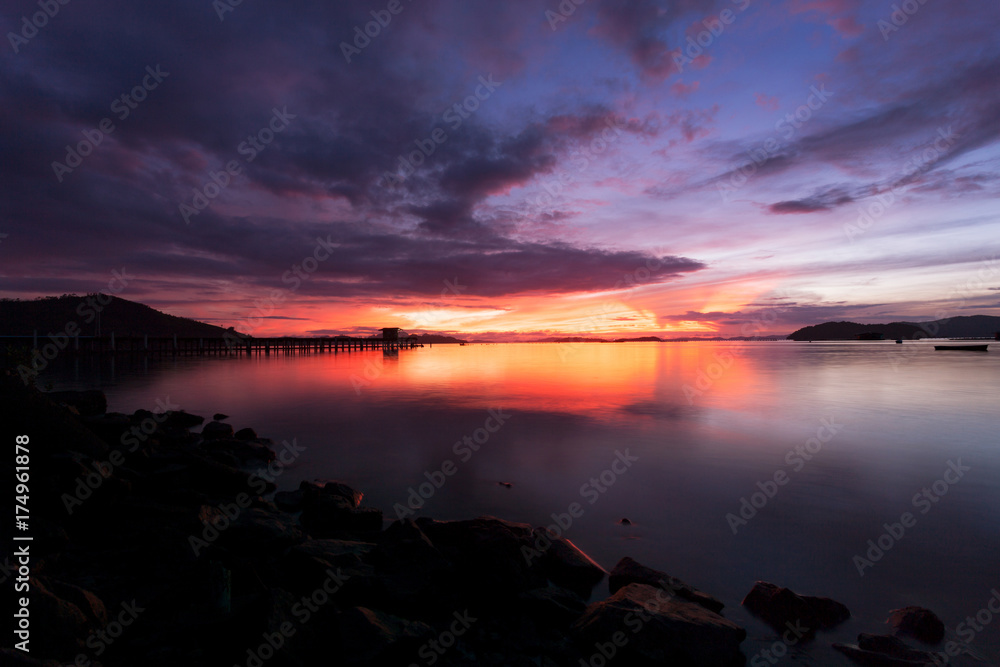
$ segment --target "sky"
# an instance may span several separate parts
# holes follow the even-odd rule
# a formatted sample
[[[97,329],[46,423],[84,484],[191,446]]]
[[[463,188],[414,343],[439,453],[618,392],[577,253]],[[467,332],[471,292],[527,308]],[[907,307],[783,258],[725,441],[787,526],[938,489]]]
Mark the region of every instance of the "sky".
[[[508,341],[560,335],[641,336],[780,334],[823,321],[917,321],[974,314],[1000,315],[1000,40],[1000,4],[957,0],[868,1],[854,0],[505,0],[383,0],[321,3],[208,0],[149,3],[16,0],[4,4],[0,20],[6,43],[0,47],[0,296],[11,299],[105,291],[169,312],[260,335],[366,334],[382,326]]]

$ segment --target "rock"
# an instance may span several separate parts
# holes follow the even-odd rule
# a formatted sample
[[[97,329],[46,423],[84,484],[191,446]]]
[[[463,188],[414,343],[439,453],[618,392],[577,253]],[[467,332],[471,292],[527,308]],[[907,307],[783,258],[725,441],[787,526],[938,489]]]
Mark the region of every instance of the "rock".
[[[886,622],[898,633],[908,635],[929,644],[937,644],[944,638],[945,630],[944,624],[935,613],[925,608],[914,606],[909,606],[903,608],[892,610]]]
[[[512,598],[521,592],[545,586],[547,582],[541,564],[543,554],[535,545],[535,533],[530,525],[509,522],[486,515],[473,520],[455,521],[437,521],[421,518],[416,523],[440,552],[455,565],[450,574],[449,585],[470,595],[481,595],[487,598]]]
[[[0,648],[0,663],[6,667],[61,667],[60,662],[53,660],[41,660],[33,658],[29,655],[19,650]]]
[[[229,416],[225,414],[221,413],[215,413],[213,416],[213,420],[216,421],[222,421],[229,418]]]
[[[408,620],[383,612],[363,607],[354,607],[343,614],[339,620],[341,645],[347,654],[346,658],[350,664],[368,665],[375,664],[408,664],[419,646],[436,635],[434,629],[423,623]]]
[[[233,429],[231,425],[226,423],[215,421],[213,421],[206,424],[202,429],[201,433],[203,437],[207,439],[228,438],[233,438]]]
[[[813,636],[818,629],[829,629],[850,618],[850,613],[845,605],[826,597],[801,596],[790,590],[767,582],[758,581],[744,599],[741,604],[777,630],[784,631],[787,623],[800,624],[806,628],[807,636]]]
[[[621,646],[618,660],[627,665],[652,665],[675,664],[712,667],[743,664],[745,659],[739,647],[746,636],[745,629],[701,606],[675,597],[671,599],[659,588],[642,584],[632,583],[620,589],[608,599],[591,605],[573,627],[582,649],[593,652],[595,644],[611,642]]]
[[[627,518],[621,518],[618,523],[623,526],[628,526],[632,525],[632,521]]]
[[[586,602],[582,597],[570,590],[551,585],[544,588],[539,588],[528,591],[519,595],[518,599],[521,609],[538,623],[560,627],[568,627],[586,611]]]
[[[253,428],[244,428],[236,431],[233,437],[238,440],[257,440],[257,435]]]
[[[345,499],[353,508],[358,508],[363,498],[363,493],[354,489],[347,485],[337,481],[317,480],[316,482],[302,481],[299,488],[305,495],[307,501],[320,497],[339,497]]]
[[[429,612],[449,613],[459,604],[457,592],[449,589],[448,583],[455,578],[450,575],[453,565],[431,542],[421,529],[410,518],[392,523],[379,537],[379,542],[370,559],[375,566],[384,600],[388,608],[427,617]]]
[[[87,417],[102,415],[107,411],[107,398],[101,390],[85,390],[83,391],[67,391],[51,392],[43,394],[56,403],[74,407],[80,416]]]
[[[100,415],[83,418],[85,425],[107,443],[113,446],[118,446],[121,442],[123,435],[131,429],[132,424],[131,417],[122,413],[112,412]]]
[[[924,667],[930,664],[937,664],[941,661],[935,654],[911,648],[897,638],[889,635],[874,635],[863,633],[858,636],[858,646],[833,644],[833,648],[847,656],[859,664],[869,667]]]
[[[642,565],[628,557],[624,557],[618,562],[610,574],[609,579],[609,589],[612,594],[631,583],[640,583],[659,588],[680,598],[699,605],[715,613],[720,613],[724,607],[724,603],[716,598],[701,591],[678,579],[664,573]]]
[[[220,541],[227,546],[234,549],[244,548],[256,552],[263,550],[281,550],[304,541],[305,537],[302,531],[295,523],[293,518],[281,512],[251,507],[242,510],[239,516],[228,529],[221,531]]]
[[[261,441],[241,440],[235,438],[217,437],[202,442],[201,449],[213,453],[221,452],[232,456],[242,465],[255,461],[269,462],[276,458],[275,452]]]
[[[374,508],[355,508],[350,501],[340,496],[328,495],[306,501],[300,519],[303,528],[314,538],[337,537],[343,532],[360,531],[381,531],[383,522],[382,511]]]
[[[295,491],[283,491],[275,493],[274,498],[275,505],[281,510],[289,512],[296,512],[301,510],[304,502],[304,493],[300,490]]]
[[[40,580],[31,578],[30,607],[33,633],[31,639],[46,647],[46,654],[61,657],[69,657],[81,650],[88,626],[88,618],[76,605],[55,595]]]
[[[304,591],[314,590],[328,575],[328,571],[336,572],[342,569],[349,577],[348,583],[352,582],[356,573],[373,574],[373,569],[363,562],[375,548],[376,544],[363,542],[331,539],[309,539],[288,549],[281,557],[280,568],[286,579],[295,590]]]
[[[540,538],[549,540],[550,544],[544,551],[541,562],[545,575],[554,583],[581,593],[588,593],[607,574],[605,570],[569,540],[562,538],[553,538],[545,528],[537,528],[534,533],[536,545]]]
[[[204,422],[204,417],[193,415],[182,411],[169,411],[165,413],[166,417],[165,424],[175,428],[188,429],[200,425]]]

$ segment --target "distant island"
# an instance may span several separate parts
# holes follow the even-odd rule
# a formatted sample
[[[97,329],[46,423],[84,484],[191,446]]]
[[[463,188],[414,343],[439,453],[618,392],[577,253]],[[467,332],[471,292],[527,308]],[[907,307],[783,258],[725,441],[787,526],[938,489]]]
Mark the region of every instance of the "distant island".
[[[1000,317],[981,315],[948,318],[927,322],[894,322],[886,324],[866,324],[846,321],[825,323],[804,327],[789,335],[787,339],[796,341],[855,340],[859,335],[871,333],[884,335],[886,339],[955,338],[993,337],[1000,329]]]

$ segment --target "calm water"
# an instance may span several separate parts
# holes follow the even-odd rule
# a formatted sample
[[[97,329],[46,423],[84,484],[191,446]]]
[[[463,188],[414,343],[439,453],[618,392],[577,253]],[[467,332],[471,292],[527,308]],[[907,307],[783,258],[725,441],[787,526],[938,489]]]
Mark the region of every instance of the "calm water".
[[[929,344],[867,343],[719,343],[440,345],[386,356],[379,352],[221,359],[77,362],[48,376],[57,388],[102,387],[113,411],[130,412],[166,399],[197,414],[228,413],[235,428],[250,426],[277,443],[294,438],[307,451],[277,482],[286,489],[307,478],[338,478],[361,489],[388,516],[449,460],[456,469],[415,514],[448,519],[488,514],[544,525],[577,502],[584,510],[567,531],[570,538],[608,569],[626,555],[688,581],[727,602],[726,615],[748,628],[747,658],[774,640],[774,634],[745,614],[738,604],[756,579],[767,579],[803,593],[834,596],[853,611],[852,621],[789,655],[810,664],[849,664],[828,648],[830,641],[852,641],[858,632],[883,632],[887,610],[914,603],[935,609],[954,635],[956,624],[983,608],[1000,582],[1000,453],[997,411],[1000,394],[1000,345],[988,353],[935,352]],[[914,516],[904,535],[860,576],[855,561],[906,511]],[[1000,660],[999,617],[975,635],[973,646],[990,665]],[[744,524],[734,524],[743,497],[764,505]],[[509,416],[493,434],[486,432],[491,408]],[[638,460],[608,473],[619,452]],[[755,496],[760,481],[774,497]],[[478,451],[458,442],[481,440]],[[959,462],[968,471],[944,473]],[[914,496],[926,488],[935,500]],[[616,524],[627,516],[633,526]]]

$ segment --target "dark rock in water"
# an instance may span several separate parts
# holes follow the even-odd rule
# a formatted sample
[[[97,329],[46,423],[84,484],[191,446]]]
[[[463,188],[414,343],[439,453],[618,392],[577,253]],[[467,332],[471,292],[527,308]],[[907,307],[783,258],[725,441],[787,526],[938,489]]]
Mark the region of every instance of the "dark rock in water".
[[[300,490],[295,491],[285,491],[277,492],[274,496],[274,503],[281,510],[289,512],[296,512],[302,509],[304,501],[304,493]]]
[[[236,431],[233,437],[238,440],[257,440],[257,433],[251,428],[244,428]]]
[[[702,606],[676,598],[670,599],[660,588],[634,583],[622,588],[606,600],[593,604],[573,626],[582,648],[592,652],[595,644],[626,640],[617,657],[624,665],[653,665],[676,664],[711,667],[743,665],[745,660],[739,646],[746,636],[744,629]],[[641,630],[635,631],[638,623],[642,623]]]
[[[619,520],[619,524],[624,526],[628,526],[632,525],[632,521],[627,518],[623,518]]]
[[[261,461],[266,462],[273,461],[276,457],[274,451],[266,445],[258,441],[239,440],[234,438],[212,438],[202,443],[202,449],[209,452],[223,452],[231,455],[237,459],[242,465],[252,461]]]
[[[362,665],[383,664],[409,664],[420,645],[437,636],[433,628],[422,622],[411,621],[384,612],[362,607],[354,607],[343,614],[339,619],[340,641],[345,653],[344,658],[348,664]]]
[[[850,612],[845,605],[826,597],[801,596],[790,590],[767,582],[758,581],[742,602],[745,607],[777,630],[784,631],[787,623],[800,624],[806,628],[806,636],[812,637],[818,629],[830,629],[850,618]]]
[[[451,587],[474,596],[480,595],[489,600],[497,598],[513,598],[521,592],[545,586],[547,582],[540,563],[544,554],[535,543],[535,532],[529,524],[511,523],[488,515],[471,520],[457,521],[437,521],[421,518],[415,522],[440,552],[454,564],[449,583]]]
[[[49,392],[44,395],[54,402],[74,407],[79,415],[83,417],[102,415],[107,411],[107,398],[101,390],[86,390],[84,391],[69,391]]]
[[[720,613],[724,607],[724,603],[716,598],[697,589],[684,582],[665,573],[642,565],[628,557],[621,559],[611,572],[609,578],[609,589],[612,594],[616,593],[619,589],[632,583],[639,583],[659,588],[664,591],[680,598],[699,605],[715,613]]]
[[[364,562],[376,547],[374,543],[331,539],[310,539],[288,549],[282,556],[279,562],[280,569],[293,589],[306,592],[316,589],[331,572],[340,572],[347,577],[349,583],[354,583],[359,574],[370,576],[374,574],[373,568]]]
[[[130,416],[122,413],[113,412],[95,416],[83,418],[83,420],[87,427],[111,446],[115,446],[119,445],[124,434],[130,430],[132,426],[132,422]]]
[[[233,438],[233,427],[229,424],[217,421],[213,421],[208,423],[203,427],[201,432],[203,437],[207,439],[228,438]]]
[[[330,494],[311,499],[306,499],[300,519],[304,529],[314,538],[337,537],[343,532],[362,531],[381,531],[383,520],[381,509],[355,507],[351,501],[339,495]]]
[[[337,481],[325,480],[318,480],[311,482],[303,480],[300,484],[299,489],[304,492],[307,503],[314,498],[325,497],[339,497],[344,499],[354,508],[358,508],[363,498],[363,493],[354,489],[347,485]]]
[[[452,564],[431,542],[424,532],[409,518],[392,523],[379,537],[377,548],[372,552],[370,560],[376,567],[384,599],[392,609],[401,609],[425,615],[430,611],[448,613],[460,603],[447,589],[447,582],[453,578],[450,573]]]
[[[892,610],[886,622],[898,633],[908,635],[929,644],[937,644],[944,638],[945,628],[940,618],[933,612],[925,608],[914,606],[909,606],[903,608]]]
[[[229,418],[229,416],[225,414],[221,413],[217,413],[213,415],[213,420],[216,421],[222,421]]]
[[[512,483],[500,481],[497,484],[506,488],[512,488]]]
[[[547,545],[540,560],[545,574],[552,582],[580,593],[589,593],[590,589],[604,578],[607,572],[568,539],[552,537],[545,528],[537,528],[534,532],[534,542]]]
[[[858,636],[858,646],[833,644],[833,648],[837,650],[859,664],[869,667],[924,667],[928,665],[940,663],[940,659],[933,653],[911,648],[897,638],[889,635],[874,635],[863,633]]]
[[[233,549],[244,548],[254,550],[281,550],[305,541],[305,536],[292,517],[280,512],[251,507],[242,510],[238,518],[225,530],[221,532],[220,541]]]
[[[169,411],[165,413],[166,417],[165,424],[175,428],[188,429],[200,425],[204,422],[204,417],[193,415],[182,410],[180,411]]]
[[[544,588],[534,589],[518,595],[519,607],[537,623],[557,627],[568,627],[583,614],[587,606],[585,600],[579,595],[568,589],[550,585]]]

